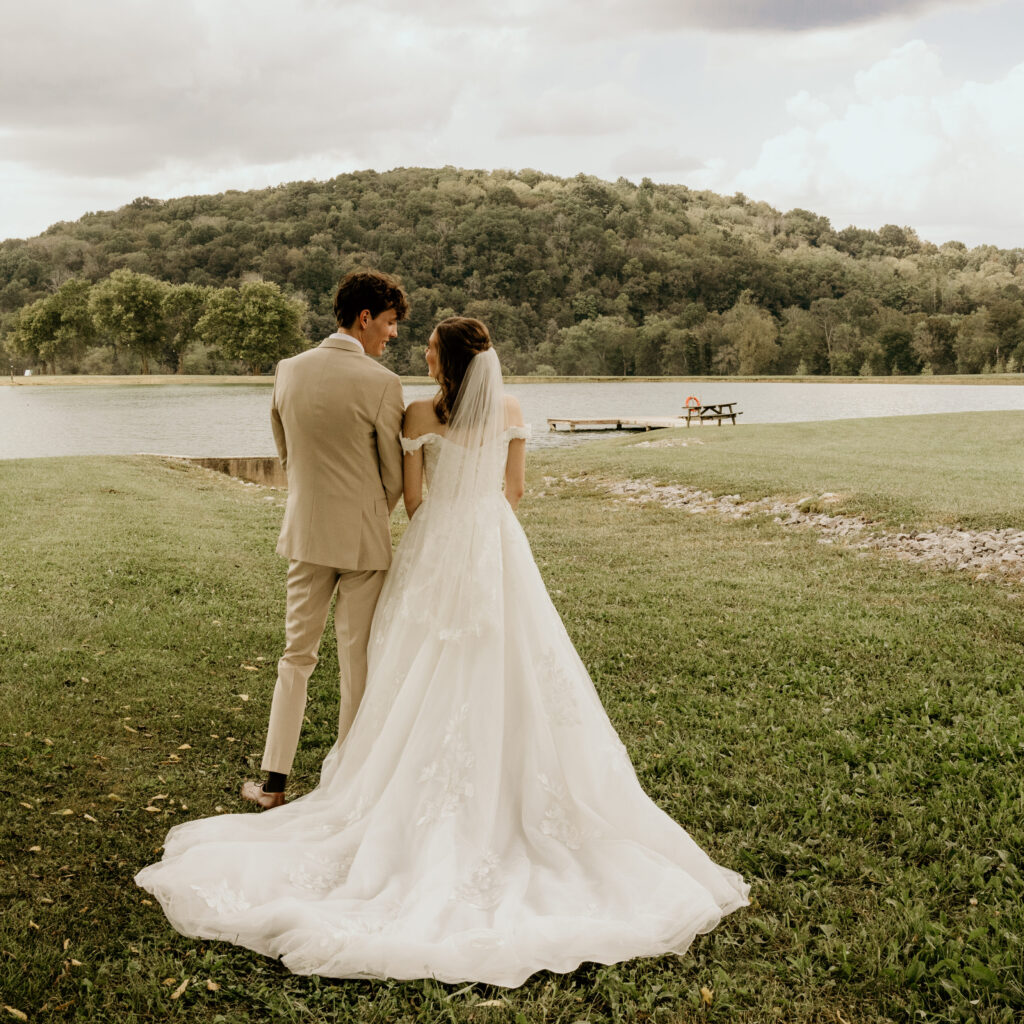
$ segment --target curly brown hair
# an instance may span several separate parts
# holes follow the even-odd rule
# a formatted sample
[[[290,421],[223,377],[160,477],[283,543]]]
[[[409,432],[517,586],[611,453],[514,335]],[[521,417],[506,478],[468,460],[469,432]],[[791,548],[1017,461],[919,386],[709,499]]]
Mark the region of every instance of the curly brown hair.
[[[398,280],[382,272],[371,270],[355,270],[346,275],[339,284],[334,300],[334,310],[338,325],[344,328],[352,326],[363,310],[368,310],[374,319],[387,309],[394,309],[400,321],[407,317],[409,309],[407,297]]]
[[[447,423],[470,362],[475,355],[493,347],[487,327],[478,319],[467,317],[450,317],[440,322],[435,329],[438,341],[438,383],[441,389],[434,401],[434,408],[439,421]]]

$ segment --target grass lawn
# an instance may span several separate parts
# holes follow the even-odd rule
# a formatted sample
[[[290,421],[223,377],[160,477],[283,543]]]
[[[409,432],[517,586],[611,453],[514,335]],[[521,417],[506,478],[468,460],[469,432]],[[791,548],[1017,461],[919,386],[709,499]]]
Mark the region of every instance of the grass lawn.
[[[32,1021],[388,1021],[428,1022],[935,1021],[1011,1022],[1024,1010],[1024,590],[816,543],[813,533],[786,532],[766,518],[728,521],[617,501],[594,486],[545,481],[544,476],[647,476],[742,494],[841,491],[848,506],[901,519],[1020,526],[1013,484],[1019,484],[1024,415],[1003,413],[836,424],[703,430],[704,446],[656,449],[611,440],[533,457],[521,515],[546,581],[648,792],[719,861],[747,875],[755,902],[697,941],[689,955],[535,976],[519,989],[299,978],[255,953],[177,936],[131,876],[155,857],[170,824],[239,807],[238,784],[258,766],[283,632],[284,563],[273,555],[281,494],[152,458],[86,458],[0,462],[3,556],[0,562],[0,868],[4,880],[0,938],[0,1022],[11,1006]],[[325,641],[294,775],[297,790],[312,787],[336,726],[336,660]],[[957,498],[949,498],[948,473],[960,473]]]
[[[647,477],[662,483],[686,484],[720,494],[737,493],[746,499],[775,495],[798,498],[833,492],[843,499],[830,509],[869,516],[896,527],[955,525],[977,529],[1024,528],[1024,412],[1009,411],[908,416],[786,424],[706,426],[656,431],[576,448],[570,456],[542,454],[538,467],[543,473],[589,473],[610,478]],[[671,440],[687,442],[686,447],[665,448],[636,445]]]

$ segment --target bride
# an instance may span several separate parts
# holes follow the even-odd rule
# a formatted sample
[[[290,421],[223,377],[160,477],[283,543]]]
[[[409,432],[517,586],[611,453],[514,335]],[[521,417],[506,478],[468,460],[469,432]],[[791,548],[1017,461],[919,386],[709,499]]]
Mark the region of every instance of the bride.
[[[163,860],[140,871],[135,880],[159,900],[171,924],[184,935],[229,941],[281,959],[292,972],[346,978],[423,978],[518,987],[536,970],[571,971],[584,961],[605,963],[686,950],[695,937],[747,902],[748,887],[739,875],[714,863],[681,828],[648,798],[550,599],[511,505],[521,495],[526,432],[516,400],[504,397],[499,361],[482,322],[453,317],[436,326],[426,359],[442,390],[433,403],[414,403],[405,416],[406,500],[412,517],[380,597],[371,631],[366,692],[350,732],[325,758],[319,785],[305,796],[263,814],[226,814],[175,826],[166,837]]]

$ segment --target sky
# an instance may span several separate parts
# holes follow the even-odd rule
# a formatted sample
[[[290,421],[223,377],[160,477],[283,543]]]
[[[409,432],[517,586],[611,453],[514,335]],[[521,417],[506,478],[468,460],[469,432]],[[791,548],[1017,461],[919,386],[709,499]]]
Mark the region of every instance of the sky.
[[[5,6],[0,48],[0,238],[32,236],[58,221],[124,205],[137,196],[169,197],[327,178],[354,170],[415,166],[522,169],[681,184],[823,214],[836,226],[910,225],[927,241],[1024,247],[1024,3],[1019,0],[502,0],[172,0],[37,0]]]

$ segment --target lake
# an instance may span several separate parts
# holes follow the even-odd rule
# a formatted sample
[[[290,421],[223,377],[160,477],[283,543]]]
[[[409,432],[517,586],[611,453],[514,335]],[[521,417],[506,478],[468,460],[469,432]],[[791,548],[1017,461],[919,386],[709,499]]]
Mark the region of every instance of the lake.
[[[197,457],[274,455],[275,450],[269,422],[270,388],[267,382],[252,385],[70,386],[0,386],[0,459],[65,455],[155,453]],[[520,399],[526,421],[534,425],[529,447],[576,444],[618,432],[555,434],[547,432],[547,417],[677,416],[688,394],[694,394],[706,404],[734,400],[742,413],[741,424],[807,421],[965,411],[1024,410],[1024,386],[950,385],[808,382],[617,382],[511,383],[507,390]],[[433,386],[419,385],[405,387],[406,402],[434,394]],[[691,429],[734,429],[727,426]]]

